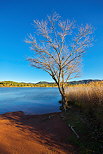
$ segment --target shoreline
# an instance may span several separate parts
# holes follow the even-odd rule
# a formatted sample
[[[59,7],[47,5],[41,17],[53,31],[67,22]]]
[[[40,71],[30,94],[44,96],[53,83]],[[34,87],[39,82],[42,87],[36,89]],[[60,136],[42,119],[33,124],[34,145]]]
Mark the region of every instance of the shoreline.
[[[5,150],[9,153],[17,152],[18,153],[24,153],[31,154],[35,152],[35,153],[39,154],[40,152],[43,153],[47,153],[58,154],[56,153],[65,154],[69,153],[71,154],[75,153],[75,149],[73,145],[67,143],[67,137],[71,136],[71,132],[69,128],[67,126],[65,122],[62,117],[63,113],[61,112],[57,112],[45,114],[36,115],[38,114],[32,115],[25,115],[24,112],[20,111],[16,111],[18,112],[8,112],[4,114],[0,114],[0,123],[1,127],[0,132],[0,139],[1,137],[0,145],[4,145],[0,147],[0,152],[5,152]],[[5,149],[4,148],[2,147],[5,147]],[[16,148],[16,152],[15,150]]]
[[[1,88],[15,88],[13,87],[24,88],[24,87],[28,88],[26,87],[31,88],[59,88],[56,86],[52,86],[54,87],[50,86],[36,86],[38,87],[34,86],[36,87],[24,86],[20,86],[22,87],[16,86],[4,86],[0,87]]]
[[[14,115],[15,117],[15,115],[20,116],[47,116],[57,114],[63,113],[61,111],[59,112],[52,112],[48,113],[36,114],[25,114],[25,112],[23,111],[14,111],[12,112],[7,112],[0,114],[0,116],[7,116],[12,115],[10,116]]]

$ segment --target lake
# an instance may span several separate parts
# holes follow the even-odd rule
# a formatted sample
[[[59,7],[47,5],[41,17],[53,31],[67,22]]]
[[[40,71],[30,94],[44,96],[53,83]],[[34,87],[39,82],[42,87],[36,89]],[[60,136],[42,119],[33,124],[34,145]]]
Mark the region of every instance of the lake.
[[[59,109],[60,104],[58,102],[61,98],[58,89],[54,87],[53,88],[43,87],[10,87],[2,87],[4,88],[0,88],[0,114],[6,113],[7,112],[22,111],[26,114],[41,114],[55,112],[61,111]]]

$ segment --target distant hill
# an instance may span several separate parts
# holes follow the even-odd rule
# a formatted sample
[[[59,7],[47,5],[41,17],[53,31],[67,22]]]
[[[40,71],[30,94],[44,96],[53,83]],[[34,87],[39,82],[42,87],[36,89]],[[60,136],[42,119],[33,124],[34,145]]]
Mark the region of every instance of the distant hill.
[[[67,83],[74,84],[84,84],[92,82],[103,81],[103,80],[94,79],[96,80],[94,80],[90,79],[88,79],[86,80],[73,81]]]
[[[0,83],[0,87],[54,87],[57,85],[55,83],[51,83],[43,81],[44,82],[34,83],[29,83],[21,82],[7,81],[1,81]]]
[[[50,84],[50,82],[42,81],[38,82],[35,84]]]
[[[90,79],[85,80],[73,81],[68,82],[68,84],[84,84],[92,82],[103,81],[103,80],[94,79],[96,80]],[[52,82],[41,81],[39,82],[35,83],[37,84],[54,84],[54,82]]]
[[[42,81],[35,83],[29,83],[21,82],[7,81],[1,81],[0,83],[0,87],[56,87],[57,86],[56,83],[52,82]],[[92,82],[103,81],[103,80],[101,80],[95,79],[97,80],[87,79],[89,80],[85,80],[73,81],[67,83],[70,84],[84,84]]]

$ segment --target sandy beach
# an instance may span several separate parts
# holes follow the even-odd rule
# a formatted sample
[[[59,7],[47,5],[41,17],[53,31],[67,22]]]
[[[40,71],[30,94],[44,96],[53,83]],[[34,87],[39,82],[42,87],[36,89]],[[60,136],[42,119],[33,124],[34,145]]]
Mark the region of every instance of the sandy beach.
[[[3,154],[29,154],[59,154],[57,153],[64,154],[71,154],[75,153],[75,148],[71,145],[67,143],[67,136],[69,137],[71,134],[71,132],[65,123],[62,118],[62,113],[55,113],[39,115],[26,115],[22,112],[20,111],[18,112],[12,112],[0,115],[0,153]]]

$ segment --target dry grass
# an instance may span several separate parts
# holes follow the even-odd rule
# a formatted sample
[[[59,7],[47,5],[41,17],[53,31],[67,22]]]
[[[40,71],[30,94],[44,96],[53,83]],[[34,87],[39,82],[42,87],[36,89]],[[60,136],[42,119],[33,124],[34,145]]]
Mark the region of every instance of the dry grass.
[[[93,129],[98,130],[98,131],[101,136],[101,131],[99,130],[102,130],[103,132],[103,81],[99,82],[92,82],[87,84],[83,84],[70,86],[66,89],[67,93],[67,97],[68,103],[69,105],[70,103],[79,107],[81,111],[81,112],[85,113],[86,117],[87,115],[88,122],[93,131],[95,130]],[[103,134],[102,132],[102,136],[103,138]]]
[[[83,106],[88,106],[88,104],[92,106],[94,105],[99,106],[103,106],[103,81],[99,82],[93,82],[86,84],[82,84],[69,86],[66,90],[67,96],[67,100],[70,102]]]
[[[82,115],[83,113],[82,121],[83,119],[83,123],[85,123],[85,126],[89,129],[87,137],[87,139],[86,139],[84,139],[84,144],[81,139],[79,147],[80,146],[87,146],[87,148],[86,150],[88,151],[88,149],[92,151],[91,153],[101,153],[103,150],[103,81],[99,82],[92,82],[87,84],[83,84],[70,86],[66,89],[67,95],[68,104],[74,104],[75,107],[75,104],[77,108],[76,108],[77,110],[80,109],[80,113],[76,114],[72,112],[71,115],[71,120],[73,115],[77,120],[77,117]],[[82,129],[82,124],[78,118],[77,123],[79,122],[80,127],[76,124],[73,124],[74,127],[78,129],[79,128],[81,133]],[[70,108],[68,111],[68,115],[70,112]],[[89,140],[88,140],[88,137],[89,135]],[[84,127],[83,130],[85,131]],[[85,145],[86,142],[86,144],[89,144],[87,145]],[[89,141],[88,142],[88,143],[87,142],[87,140]],[[86,153],[88,153],[89,152],[85,152]],[[72,121],[74,121],[73,119]],[[83,151],[82,153],[84,153]],[[78,144],[78,141],[77,142]]]

